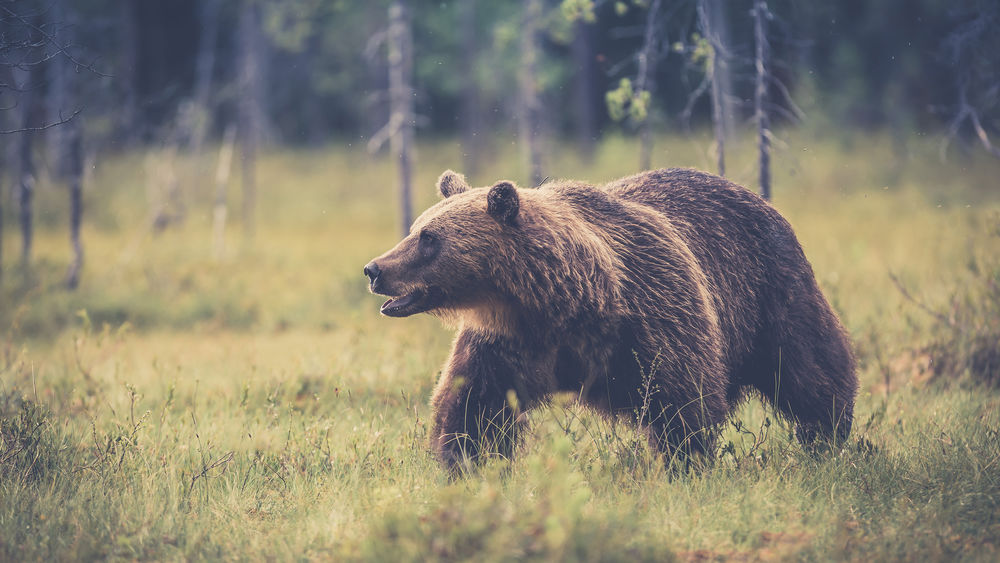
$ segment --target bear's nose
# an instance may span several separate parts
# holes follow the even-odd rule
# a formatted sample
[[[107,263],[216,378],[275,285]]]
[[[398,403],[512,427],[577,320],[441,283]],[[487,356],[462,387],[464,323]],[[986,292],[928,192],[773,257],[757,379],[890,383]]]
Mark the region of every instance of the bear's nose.
[[[380,268],[378,266],[374,261],[365,266],[363,271],[365,276],[369,278],[371,287],[374,288],[375,283],[379,276],[381,272]]]

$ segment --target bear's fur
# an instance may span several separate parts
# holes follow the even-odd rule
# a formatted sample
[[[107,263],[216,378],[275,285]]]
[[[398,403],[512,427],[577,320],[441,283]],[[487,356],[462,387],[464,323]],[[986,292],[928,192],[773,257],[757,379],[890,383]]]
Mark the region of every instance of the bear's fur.
[[[536,189],[519,189],[509,182],[473,190],[460,175],[447,170],[437,183],[442,200],[418,217],[404,241],[366,266],[372,292],[392,297],[381,308],[388,317],[430,312],[458,328],[458,335],[433,397],[433,449],[447,465],[494,453],[511,454],[520,413],[544,402],[554,392],[569,391],[603,412],[625,415],[648,431],[652,445],[662,451],[711,452],[713,430],[750,391],[756,391],[796,424],[797,437],[806,445],[818,438],[843,441],[850,432],[857,381],[849,337],[819,287],[790,225],[773,207],[753,193],[722,178],[692,170],[670,169],[642,173],[597,187],[574,181],[551,182]]]

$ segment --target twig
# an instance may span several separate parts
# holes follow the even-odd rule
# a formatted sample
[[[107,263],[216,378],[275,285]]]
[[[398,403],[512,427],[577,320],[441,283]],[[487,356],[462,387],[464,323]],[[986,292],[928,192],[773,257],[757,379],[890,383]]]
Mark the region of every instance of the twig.
[[[37,132],[68,123],[81,113],[84,110],[81,108],[74,111],[69,117],[53,122],[34,127],[28,127],[6,130],[0,130],[0,135],[4,135],[25,132]]]
[[[914,297],[903,284],[899,278],[894,273],[890,271],[888,275],[902,295],[906,299],[914,304],[919,308],[938,320],[949,326],[954,326],[955,322],[939,312],[932,309],[924,303]]]

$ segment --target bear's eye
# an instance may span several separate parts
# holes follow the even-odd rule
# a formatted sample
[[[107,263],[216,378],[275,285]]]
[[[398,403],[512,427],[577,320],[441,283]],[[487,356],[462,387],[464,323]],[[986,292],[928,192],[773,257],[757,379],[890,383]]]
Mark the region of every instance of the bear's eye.
[[[426,260],[430,259],[437,253],[439,246],[439,241],[435,234],[428,231],[422,231],[419,237],[418,250],[422,258]]]

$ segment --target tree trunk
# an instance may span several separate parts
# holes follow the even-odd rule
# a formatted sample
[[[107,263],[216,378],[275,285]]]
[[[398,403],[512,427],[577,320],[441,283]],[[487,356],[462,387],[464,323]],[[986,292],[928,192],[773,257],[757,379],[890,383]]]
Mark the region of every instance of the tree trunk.
[[[215,195],[213,209],[213,247],[216,260],[221,260],[225,252],[225,227],[228,214],[227,197],[227,189],[232,167],[231,161],[233,156],[236,133],[236,125],[229,125],[226,130],[220,150],[215,179]]]
[[[33,234],[33,197],[35,181],[35,168],[33,160],[32,147],[33,132],[28,130],[33,125],[31,117],[33,100],[33,95],[31,81],[32,70],[15,72],[24,76],[19,83],[18,87],[20,91],[18,98],[19,116],[19,127],[24,130],[18,133],[18,146],[17,150],[19,163],[18,188],[19,217],[22,237],[21,258],[22,264],[26,269],[30,262]]]
[[[67,273],[66,284],[69,289],[76,289],[78,285],[84,257],[80,234],[82,215],[82,184],[84,171],[81,126],[76,120],[67,125],[67,148],[66,152],[67,172],[69,179],[70,211],[70,240],[73,253],[73,257]]]
[[[314,70],[323,64],[323,37],[321,33],[314,33],[306,40],[304,52],[299,55],[300,66],[295,73],[296,79],[308,87],[309,91],[302,94],[303,114],[307,116],[317,116],[324,115],[325,108],[322,101],[317,93],[313,76]],[[319,147],[325,142],[329,133],[329,124],[321,119],[308,119],[306,125],[306,139],[310,146]]]
[[[389,6],[388,54],[390,99],[391,111],[389,125],[391,133],[390,142],[391,152],[397,160],[399,191],[401,231],[404,236],[408,233],[412,219],[412,199],[411,190],[413,129],[412,56],[412,41],[408,5],[402,0],[396,0]]]
[[[239,73],[240,95],[238,105],[240,142],[242,154],[241,164],[243,189],[242,217],[244,237],[250,241],[255,237],[256,223],[256,159],[262,132],[262,102],[260,94],[261,86],[261,54],[260,19],[256,3],[244,2],[239,21]]]
[[[139,136],[137,129],[138,98],[137,94],[138,82],[137,66],[139,46],[138,18],[136,4],[139,0],[120,0],[121,9],[119,13],[120,21],[120,47],[121,57],[117,76],[115,82],[121,90],[121,97],[122,103],[120,111],[116,112],[118,133],[121,137],[127,140],[134,139]]]
[[[3,245],[4,223],[3,219],[4,213],[3,207],[4,199],[4,192],[3,188],[6,179],[4,178],[3,173],[10,161],[10,160],[5,149],[0,155],[0,282],[2,282],[4,268],[3,255]],[[0,288],[2,288],[2,283],[0,283]],[[3,119],[1,122],[6,122]]]
[[[3,234],[4,230],[3,211],[3,195],[2,184],[0,184],[0,282],[2,282],[3,276]],[[2,181],[2,176],[0,176],[0,181]],[[2,284],[0,284],[0,288],[2,288]]]
[[[733,94],[730,45],[731,40],[726,9],[731,3],[727,0],[709,0],[709,15],[717,56],[716,65],[718,80],[720,88],[720,99],[723,130],[726,140],[733,140],[736,120],[736,106],[738,101]]]
[[[653,76],[655,71],[656,57],[657,25],[656,20],[662,0],[653,0],[648,10],[644,36],[644,45],[639,55],[638,73],[636,95],[640,96],[645,92],[652,92],[654,83]],[[646,115],[641,124],[641,139],[640,170],[647,170],[651,168],[652,139],[651,126],[651,101],[646,108]]]
[[[767,67],[768,47],[766,35],[766,19],[769,15],[765,0],[755,0],[755,5],[753,11],[754,21],[756,78],[755,85],[755,118],[758,135],[759,163],[759,179],[761,194],[764,199],[771,200],[771,195],[769,124],[769,117],[765,105],[767,101],[767,91],[768,71]]]
[[[4,231],[3,210],[3,202],[4,196],[3,189],[3,181],[2,170],[0,170],[0,282],[2,282],[3,274],[3,235]],[[4,158],[4,164],[6,164],[6,158]],[[0,284],[0,288],[2,288],[2,284]]]
[[[374,48],[366,50],[364,80],[366,99],[364,115],[360,117],[364,131],[370,135],[369,144],[369,152],[373,153],[380,149],[385,140],[373,142],[375,138],[381,135],[389,122],[391,114],[388,97],[382,94],[388,91],[388,71],[386,58],[382,56],[383,52]],[[364,21],[369,22],[376,22],[368,30],[369,37],[373,38],[386,32],[383,22],[386,14],[384,6],[377,2],[366,2],[358,10],[364,10]]]
[[[723,87],[721,81],[720,65],[722,60],[721,51],[721,45],[713,27],[709,11],[709,0],[699,0],[698,7],[699,18],[704,37],[708,40],[712,48],[712,54],[708,69],[711,85],[712,112],[716,146],[718,172],[720,176],[725,176],[725,116],[723,106]]]
[[[593,33],[593,25],[586,22],[581,19],[575,23],[574,37],[571,47],[575,70],[574,104],[575,126],[578,148],[583,158],[589,161],[593,156],[597,138],[598,121],[595,96],[596,88],[596,79],[595,56]]]
[[[220,4],[220,0],[202,0],[199,7],[200,11],[201,28],[196,63],[196,79],[193,102],[194,108],[194,121],[190,141],[190,149],[193,154],[200,154],[201,148],[210,129],[212,112],[210,105],[213,74],[215,65],[216,49]]]
[[[2,150],[0,150],[0,281],[2,281],[3,265],[3,242],[4,224],[3,219],[4,215],[3,208],[6,192],[4,188],[8,179],[13,186],[17,181],[14,172],[14,163],[18,160],[15,142],[9,142],[17,136],[8,136],[2,144]],[[5,130],[14,130],[18,128],[19,121],[15,111],[0,112],[0,126]],[[16,93],[9,88],[0,89],[0,107],[10,107],[16,105]],[[0,65],[0,83],[10,85],[15,84],[11,65]]]
[[[540,147],[539,142],[540,114],[540,103],[537,88],[537,76],[538,52],[537,42],[539,20],[541,16],[541,0],[523,0],[521,50],[519,80],[519,102],[518,121],[523,160],[527,163],[533,185],[539,185],[543,179]]]
[[[463,171],[469,178],[475,176],[478,171],[480,144],[479,134],[481,127],[481,119],[479,107],[479,91],[478,84],[475,78],[476,72],[477,45],[476,10],[476,0],[466,0],[460,4],[460,19],[462,54],[462,72],[465,77],[462,99],[462,129]]]
[[[69,34],[73,27],[73,22],[68,21],[65,0],[52,0],[49,9],[49,21],[52,25],[55,45],[49,45],[53,50],[46,65],[48,73],[48,94],[46,98],[47,123],[61,122],[67,107],[69,77],[66,69],[70,63],[58,50],[73,43]],[[61,179],[67,176],[69,169],[67,158],[67,141],[68,131],[66,127],[57,126],[46,129],[45,134],[49,164],[52,176]]]
[[[255,236],[256,228],[255,222],[256,196],[256,171],[257,143],[252,133],[247,130],[251,128],[242,120],[240,125],[241,139],[242,207],[242,221],[244,237],[248,240],[252,240]]]

